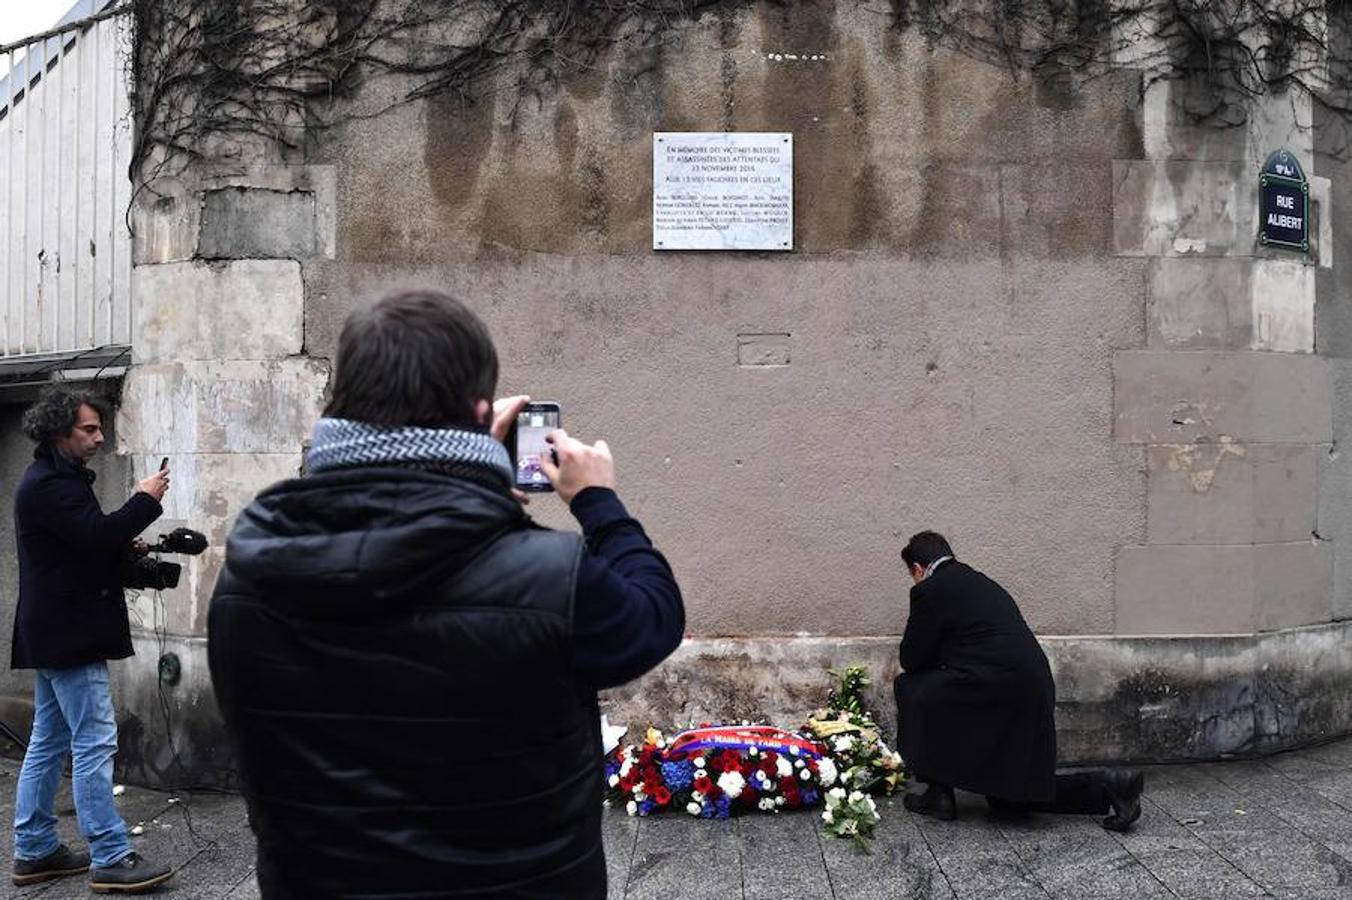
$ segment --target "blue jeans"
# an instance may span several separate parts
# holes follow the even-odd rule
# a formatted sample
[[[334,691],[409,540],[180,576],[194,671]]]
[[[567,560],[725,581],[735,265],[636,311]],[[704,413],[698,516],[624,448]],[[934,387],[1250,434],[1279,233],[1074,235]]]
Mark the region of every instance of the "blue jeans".
[[[14,832],[15,857],[27,860],[40,859],[55,851],[59,844],[53,807],[66,753],[72,755],[72,785],[79,826],[90,847],[92,866],[102,867],[114,864],[133,851],[126,825],[116,808],[113,792],[113,757],[117,748],[117,730],[109,686],[107,663],[100,662],[68,669],[39,669],[36,674],[34,722],[17,787]]]

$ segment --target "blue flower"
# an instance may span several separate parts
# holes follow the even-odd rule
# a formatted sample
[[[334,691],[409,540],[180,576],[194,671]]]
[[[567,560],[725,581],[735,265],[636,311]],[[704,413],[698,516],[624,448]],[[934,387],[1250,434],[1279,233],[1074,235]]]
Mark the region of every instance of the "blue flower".
[[[706,818],[713,818],[717,815],[717,810],[713,802],[705,800],[699,817]]]
[[[660,767],[663,780],[667,786],[673,793],[688,790],[692,786],[695,775],[695,767],[688,759],[671,762],[663,762]]]
[[[638,814],[641,816],[645,816],[651,813],[656,805],[655,801],[651,800],[644,800],[638,804]]]
[[[725,795],[720,797],[715,801],[716,813],[716,817],[720,819],[725,819],[729,817],[730,813],[730,801]]]
[[[804,789],[801,793],[801,801],[804,806],[808,806],[815,805],[819,799],[819,795],[817,791],[808,789]]]

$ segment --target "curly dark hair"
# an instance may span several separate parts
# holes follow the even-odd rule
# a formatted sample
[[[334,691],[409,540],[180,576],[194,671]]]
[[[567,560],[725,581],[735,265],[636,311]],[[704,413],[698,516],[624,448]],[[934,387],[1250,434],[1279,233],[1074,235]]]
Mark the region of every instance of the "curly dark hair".
[[[106,422],[109,416],[109,408],[104,398],[87,391],[55,388],[44,392],[37,402],[24,413],[21,426],[24,434],[36,443],[43,444],[67,436],[75,426],[81,406],[88,405],[99,413],[101,420]]]

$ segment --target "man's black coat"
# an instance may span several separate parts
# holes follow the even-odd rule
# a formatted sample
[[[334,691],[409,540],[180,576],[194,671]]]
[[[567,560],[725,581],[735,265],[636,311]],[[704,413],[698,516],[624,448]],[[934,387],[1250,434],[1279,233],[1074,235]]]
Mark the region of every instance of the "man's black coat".
[[[94,473],[86,467],[67,460],[45,445],[39,447],[16,492],[14,509],[19,569],[19,597],[14,627],[11,668],[68,668],[105,660],[126,658],[133,654],[121,577],[122,562],[134,539],[162,514],[161,504],[149,495],[138,491],[117,511],[104,515],[93,490]]]
[[[1046,657],[1009,594],[994,581],[963,563],[946,562],[911,590],[910,615],[899,651],[903,671],[894,684],[898,706],[899,749],[911,772],[920,780],[932,781],[1010,801],[1051,801],[1055,791],[1056,740],[1054,722],[1054,684]]]

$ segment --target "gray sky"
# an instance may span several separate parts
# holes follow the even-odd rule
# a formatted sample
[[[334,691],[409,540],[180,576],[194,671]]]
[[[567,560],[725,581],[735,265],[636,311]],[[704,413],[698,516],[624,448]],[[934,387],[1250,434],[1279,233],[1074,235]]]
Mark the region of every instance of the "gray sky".
[[[54,26],[71,7],[75,6],[75,0],[0,0],[0,44],[7,44],[46,30]]]

